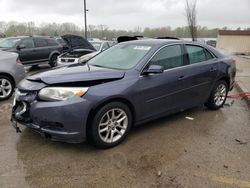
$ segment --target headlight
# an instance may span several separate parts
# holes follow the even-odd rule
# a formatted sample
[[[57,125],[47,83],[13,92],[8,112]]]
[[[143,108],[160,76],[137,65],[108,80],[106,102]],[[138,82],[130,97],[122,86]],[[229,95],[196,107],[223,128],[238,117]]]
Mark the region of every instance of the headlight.
[[[84,96],[88,90],[88,88],[84,87],[83,88],[77,87],[79,88],[63,87],[48,87],[41,90],[40,91],[38,95],[41,100],[52,101],[61,101],[66,100],[75,96],[80,97]]]

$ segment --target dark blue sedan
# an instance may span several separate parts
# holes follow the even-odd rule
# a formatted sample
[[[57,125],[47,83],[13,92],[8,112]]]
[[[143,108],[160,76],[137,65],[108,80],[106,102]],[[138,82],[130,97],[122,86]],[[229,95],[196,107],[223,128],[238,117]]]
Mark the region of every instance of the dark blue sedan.
[[[16,91],[12,117],[12,124],[19,133],[23,126],[33,129],[48,138],[55,140],[73,143],[78,143],[90,138],[96,147],[108,148],[118,144],[125,139],[131,127],[170,114],[200,105],[205,104],[209,109],[216,110],[224,105],[228,91],[233,88],[236,69],[233,59],[206,45],[178,40],[153,39],[149,40],[132,41],[119,44],[94,57],[86,63],[55,69],[28,77],[20,83]]]

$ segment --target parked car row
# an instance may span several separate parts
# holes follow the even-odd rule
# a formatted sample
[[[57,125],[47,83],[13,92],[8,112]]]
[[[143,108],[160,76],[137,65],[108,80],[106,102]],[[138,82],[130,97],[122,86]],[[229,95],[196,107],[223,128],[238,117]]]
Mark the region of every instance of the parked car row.
[[[49,63],[50,66],[53,67],[55,66],[57,62],[57,58],[60,54],[62,51],[62,46],[53,39],[48,37],[31,37],[25,36],[23,37],[13,37],[2,39],[0,42],[0,50],[5,51],[18,53],[20,59],[23,64],[23,65],[28,66],[41,65],[39,64]]]

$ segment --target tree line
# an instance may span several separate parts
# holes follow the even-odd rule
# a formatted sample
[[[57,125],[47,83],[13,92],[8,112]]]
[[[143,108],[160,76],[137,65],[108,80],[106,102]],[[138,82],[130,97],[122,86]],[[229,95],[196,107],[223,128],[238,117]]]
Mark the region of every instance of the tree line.
[[[43,36],[61,36],[65,34],[71,34],[80,35],[84,36],[84,30],[76,24],[70,23],[60,23],[62,24],[54,23],[43,23],[38,26],[33,22],[22,23],[16,22],[6,22],[0,21],[0,37],[23,36],[32,36],[36,35]],[[153,28],[145,27],[147,28],[136,27],[131,30],[123,30],[111,29],[105,25],[88,25],[88,37],[93,38],[97,38],[111,40],[120,36],[125,35],[132,36],[136,35],[148,37],[152,38],[157,37],[162,37],[166,36],[184,38],[190,38],[189,26],[178,27],[173,29],[169,26],[166,26],[157,28]],[[199,38],[216,38],[218,33],[219,28],[210,29],[206,27],[198,26],[197,29],[197,34]],[[229,29],[224,27],[223,29]]]

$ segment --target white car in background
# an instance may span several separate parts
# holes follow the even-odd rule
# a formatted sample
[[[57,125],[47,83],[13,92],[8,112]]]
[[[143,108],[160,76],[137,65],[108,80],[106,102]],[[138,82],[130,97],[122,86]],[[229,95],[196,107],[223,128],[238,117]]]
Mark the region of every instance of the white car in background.
[[[96,50],[87,40],[80,36],[72,35],[66,35],[61,37],[65,42],[68,48],[65,53],[61,54],[57,59],[57,65],[61,66],[66,65],[77,64],[80,57],[91,53],[96,52]]]
[[[91,49],[77,49],[73,51],[69,54],[69,53],[62,54],[58,59],[58,64],[59,66],[76,64],[79,63],[83,63],[87,61],[101,52],[106,50],[115,44],[114,42],[110,41],[90,41],[90,44],[94,47],[96,51],[92,51]]]

